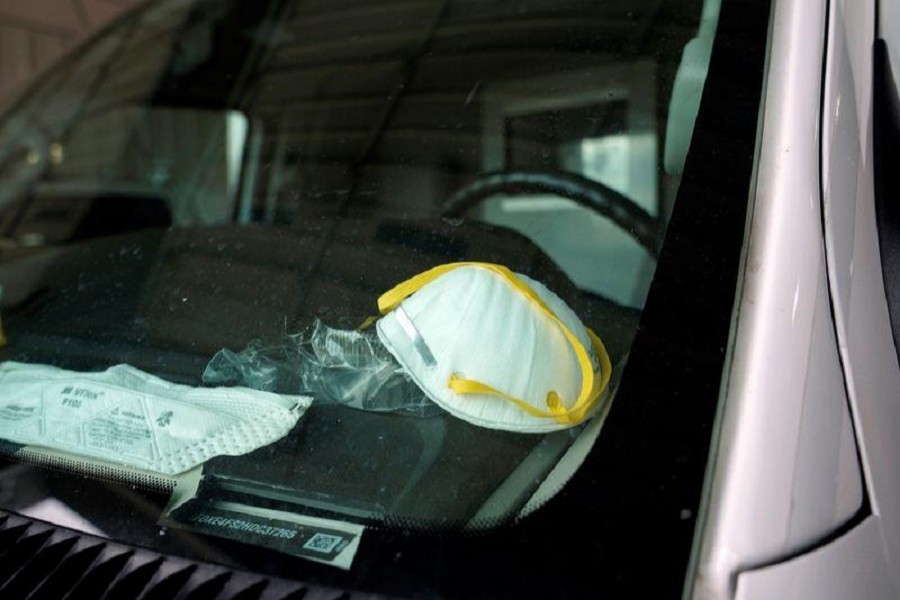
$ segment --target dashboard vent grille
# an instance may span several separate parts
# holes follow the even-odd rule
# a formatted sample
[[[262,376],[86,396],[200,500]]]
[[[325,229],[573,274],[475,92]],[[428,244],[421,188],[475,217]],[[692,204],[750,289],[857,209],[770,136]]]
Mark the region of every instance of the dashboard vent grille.
[[[191,561],[113,542],[105,539],[0,511],[0,598],[7,600],[23,599],[126,600],[353,600],[361,596],[339,590],[232,570],[219,566]],[[374,597],[365,593],[367,600]]]

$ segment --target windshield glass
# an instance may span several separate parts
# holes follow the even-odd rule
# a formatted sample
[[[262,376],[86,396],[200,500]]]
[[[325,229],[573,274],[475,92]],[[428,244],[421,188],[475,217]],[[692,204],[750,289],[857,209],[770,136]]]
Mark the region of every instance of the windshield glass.
[[[236,386],[312,402],[294,411],[288,433],[243,452],[211,451],[200,459],[203,477],[197,497],[355,524],[405,528],[492,527],[529,513],[561,489],[601,431],[628,358],[675,198],[713,41],[719,3],[696,1],[631,3],[576,0],[336,2],[168,0],[154,3],[123,19],[42,81],[9,112],[0,126],[0,282],[5,361],[62,368],[72,377],[125,365],[171,384],[203,389]],[[157,427],[206,428],[203,414],[185,425],[170,411],[155,412],[152,392],[115,380],[144,399],[102,406],[113,413],[50,439],[50,417],[28,438],[0,430],[20,460],[65,455],[69,466],[102,477],[98,466],[160,476],[154,486],[176,474],[151,462]],[[526,294],[512,285],[484,293],[486,268],[448,288],[422,286],[380,324],[359,327],[379,312],[378,296],[430,268],[463,262],[501,264],[549,305],[563,327],[530,305],[529,321],[515,321]],[[502,357],[500,366],[476,378],[499,393],[470,392],[428,379],[430,356],[440,369],[452,353],[451,379],[473,382],[479,364]],[[0,405],[0,420],[25,423],[23,400]],[[61,391],[69,408],[91,400],[70,384]],[[555,407],[545,381],[574,390]],[[513,402],[523,399],[542,415],[534,415]]]

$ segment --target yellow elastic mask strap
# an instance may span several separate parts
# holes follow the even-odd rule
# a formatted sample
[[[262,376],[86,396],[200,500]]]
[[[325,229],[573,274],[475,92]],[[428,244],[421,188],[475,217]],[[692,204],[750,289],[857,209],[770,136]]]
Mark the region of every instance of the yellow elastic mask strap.
[[[396,308],[401,302],[424,286],[446,273],[462,266],[479,265],[483,263],[465,263],[461,262],[441,265],[419,274],[397,285],[380,296],[377,302],[380,315],[384,315]],[[378,320],[380,316],[370,316],[364,320],[362,324],[357,327],[358,332],[368,328]]]
[[[466,395],[471,394],[493,395],[504,399],[513,403],[519,408],[530,415],[536,417],[546,418],[552,416],[558,415],[562,416],[565,411],[557,396],[554,396],[557,400],[555,412],[553,408],[549,412],[543,411],[524,401],[515,397],[504,393],[484,383],[473,380],[464,379],[453,373],[447,386],[452,390],[458,394]]]
[[[543,411],[524,401],[499,391],[481,382],[462,378],[453,373],[447,386],[452,390],[460,395],[477,394],[494,395],[511,402],[529,415],[542,418],[552,418],[563,424],[578,424],[586,418],[588,412],[594,405],[602,392],[609,383],[612,368],[610,359],[604,345],[598,336],[590,328],[585,328],[591,339],[593,348],[600,361],[599,376],[593,378],[593,386],[587,401],[580,405],[576,403],[571,409],[566,410],[562,401],[555,392],[548,393],[547,398],[548,411]]]
[[[599,368],[599,377],[595,377],[594,383],[595,390],[592,394],[592,401],[584,407],[583,411],[577,418],[579,421],[584,419],[588,410],[593,406],[597,399],[609,383],[611,377],[612,369],[611,361],[607,351],[602,341],[591,329],[586,327],[586,331],[590,337],[593,349],[600,363]]]
[[[379,298],[378,307],[382,315],[390,312],[409,296],[444,274],[461,267],[473,266],[487,269],[501,276],[515,289],[535,303],[542,312],[558,326],[575,352],[582,374],[581,387],[578,398],[571,408],[566,409],[562,401],[554,391],[547,395],[547,411],[540,410],[527,402],[504,393],[480,382],[452,376],[447,386],[458,394],[484,394],[495,395],[511,402],[530,415],[545,418],[552,418],[563,424],[572,425],[582,421],[608,383],[611,369],[609,357],[600,339],[591,331],[587,330],[601,364],[600,376],[596,378],[586,350],[574,335],[537,294],[506,267],[489,263],[462,262],[441,265],[424,272],[394,287]]]
[[[474,266],[488,263],[460,262],[446,264],[435,267],[419,274],[397,285],[393,288],[380,296],[378,300],[378,306],[379,312],[383,315],[391,311],[399,305],[405,299],[429,283],[441,276],[451,271],[464,266]]]
[[[357,327],[357,331],[363,331],[367,329],[377,321],[381,317],[377,316],[368,317]]]

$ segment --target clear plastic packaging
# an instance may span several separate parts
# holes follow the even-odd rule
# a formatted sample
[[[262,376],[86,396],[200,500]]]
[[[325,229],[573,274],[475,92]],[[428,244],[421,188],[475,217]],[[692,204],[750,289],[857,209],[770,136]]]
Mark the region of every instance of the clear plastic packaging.
[[[442,410],[424,394],[381,343],[374,331],[364,332],[331,328],[317,319],[307,331],[296,334],[287,334],[273,343],[255,340],[239,353],[224,348],[212,358],[203,374],[203,382],[212,385],[237,385],[254,389],[285,394],[311,394],[317,403],[340,404],[366,411],[394,412],[423,417],[439,414]]]

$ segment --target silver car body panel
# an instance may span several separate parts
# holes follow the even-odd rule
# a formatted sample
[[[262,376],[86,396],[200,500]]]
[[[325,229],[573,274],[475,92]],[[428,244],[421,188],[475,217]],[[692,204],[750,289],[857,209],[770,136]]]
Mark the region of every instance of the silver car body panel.
[[[743,280],[738,299],[729,372],[723,388],[718,445],[714,453],[695,571],[691,573],[693,598],[895,598],[900,571],[900,472],[894,463],[900,454],[900,404],[891,390],[900,390],[900,377],[882,283],[872,184],[871,66],[875,1],[775,0],[757,164],[756,187],[751,202]],[[853,571],[854,576],[841,577],[841,570]]]

